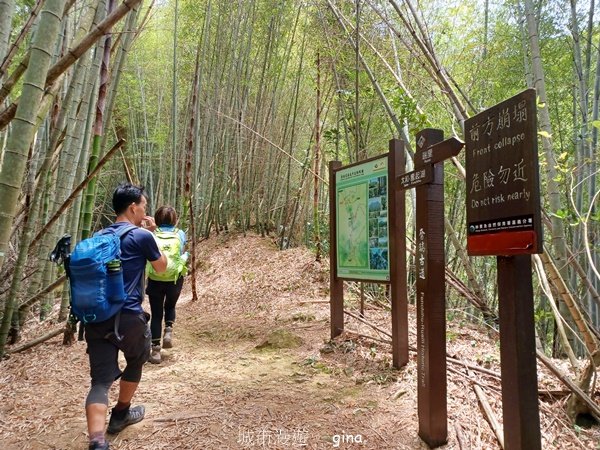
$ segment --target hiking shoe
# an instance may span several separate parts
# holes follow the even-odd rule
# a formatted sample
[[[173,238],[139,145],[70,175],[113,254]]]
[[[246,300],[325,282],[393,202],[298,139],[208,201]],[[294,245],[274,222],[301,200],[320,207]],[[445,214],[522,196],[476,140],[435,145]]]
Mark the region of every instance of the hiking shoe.
[[[148,361],[153,364],[160,364],[161,362],[161,352],[160,354],[161,349],[160,345],[152,345],[151,353],[149,358]]]
[[[101,444],[95,441],[91,442],[89,444],[88,450],[110,450],[109,444],[106,440],[105,442]]]
[[[163,347],[166,348],[172,348],[172,327],[165,327],[163,339]]]
[[[145,409],[143,405],[137,405],[139,406],[132,407],[128,410],[124,418],[120,419],[116,418],[114,412],[114,408],[109,421],[109,424],[107,429],[107,433],[112,434],[118,433],[128,426],[140,422],[144,417],[145,413]]]

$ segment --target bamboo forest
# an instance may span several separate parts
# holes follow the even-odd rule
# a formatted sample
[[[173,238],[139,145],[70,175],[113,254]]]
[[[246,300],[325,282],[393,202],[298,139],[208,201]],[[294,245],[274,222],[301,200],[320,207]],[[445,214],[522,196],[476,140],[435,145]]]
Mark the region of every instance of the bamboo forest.
[[[600,14],[593,0],[311,0],[0,0],[0,449],[214,449],[236,448],[494,449],[600,449],[600,29]],[[124,184],[144,187],[145,219],[136,199],[125,214],[129,222],[156,233],[161,206],[170,205],[185,237],[176,256],[189,255],[179,303],[163,316],[170,338],[161,337],[163,309],[158,318],[141,268],[140,300],[152,333],[152,355],[136,382],[127,368],[120,383],[140,382],[133,401],[146,404],[145,421],[112,435],[123,404],[129,417],[135,410],[112,382],[105,383],[110,406],[98,415],[110,425],[95,434],[89,400],[96,382],[92,352],[86,355],[90,326],[73,312],[75,276],[56,252],[65,241],[74,246],[122,218],[112,195]],[[515,253],[473,251],[471,206],[478,205],[469,159],[492,150],[469,147],[486,136],[468,131],[479,115],[521,94],[529,97],[531,134],[513,137],[510,145],[530,152],[535,183],[517,196],[534,204],[535,248]],[[344,174],[380,157],[396,179],[370,181],[363,194],[346,191],[348,202],[365,196],[364,223],[359,227],[356,210],[340,210]],[[341,262],[357,258],[365,235],[364,254],[381,278],[342,277]],[[422,144],[433,136],[440,145],[424,145],[441,155],[425,168]],[[168,256],[159,245],[151,259],[144,250],[146,273]],[[488,249],[498,244],[503,233],[490,233],[476,241]],[[340,250],[339,223],[344,222],[352,250]],[[422,227],[423,208],[436,202],[440,210]],[[516,216],[504,204],[488,207],[489,214]],[[431,227],[439,227],[439,249],[428,245]],[[438,283],[428,262],[437,254],[441,257]],[[434,312],[429,294],[439,287],[440,311]],[[527,117],[511,106],[506,125]],[[481,169],[482,183],[493,188],[492,170]]]

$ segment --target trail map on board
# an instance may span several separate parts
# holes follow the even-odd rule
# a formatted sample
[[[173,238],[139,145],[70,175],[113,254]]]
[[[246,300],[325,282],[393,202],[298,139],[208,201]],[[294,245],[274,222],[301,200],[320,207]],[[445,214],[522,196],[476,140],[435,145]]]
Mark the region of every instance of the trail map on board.
[[[343,168],[336,172],[336,218],[337,276],[341,278],[377,281],[389,281],[388,208],[387,155],[382,157]]]
[[[364,238],[367,234],[366,200],[367,196],[366,184],[362,184],[352,186],[339,191],[339,211],[338,232],[339,254],[340,265],[346,267],[364,267],[368,266],[368,256],[366,250],[366,242]]]

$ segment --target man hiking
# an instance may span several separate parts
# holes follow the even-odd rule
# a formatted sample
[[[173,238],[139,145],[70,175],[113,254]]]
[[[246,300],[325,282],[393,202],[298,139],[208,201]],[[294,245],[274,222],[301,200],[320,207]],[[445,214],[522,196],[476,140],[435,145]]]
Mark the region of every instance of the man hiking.
[[[141,378],[143,366],[150,354],[151,340],[147,314],[142,310],[143,288],[146,262],[148,261],[157,272],[165,271],[167,264],[166,257],[160,252],[152,232],[156,227],[153,217],[146,215],[147,198],[142,187],[129,184],[120,184],[113,193],[113,208],[117,217],[114,223],[107,228],[116,232],[122,227],[136,226],[121,237],[121,259],[124,286],[127,296],[119,313],[107,320],[96,323],[86,323],[84,327],[90,364],[91,388],[86,399],[86,414],[89,437],[89,450],[105,450],[109,449],[104,430],[108,405],[108,396],[109,390],[114,381],[120,378],[118,400],[111,413],[107,433],[114,434],[144,419],[145,410],[142,404],[131,408],[131,401]],[[126,362],[124,370],[120,370],[118,360],[118,351],[123,351]]]

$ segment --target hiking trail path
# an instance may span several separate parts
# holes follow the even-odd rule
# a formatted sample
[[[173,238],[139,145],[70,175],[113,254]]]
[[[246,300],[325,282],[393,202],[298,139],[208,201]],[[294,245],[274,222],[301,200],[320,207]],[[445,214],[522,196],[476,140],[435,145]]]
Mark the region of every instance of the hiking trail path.
[[[145,364],[143,376],[133,403],[146,405],[146,419],[114,436],[108,436],[112,450],[170,449],[316,449],[339,448],[366,449],[427,449],[418,436],[415,354],[408,365],[399,371],[391,368],[390,346],[380,341],[346,336],[329,343],[328,261],[315,262],[314,254],[302,247],[278,252],[273,239],[239,235],[219,235],[198,245],[198,302],[192,302],[189,277],[178,304],[172,349],[163,350],[163,361],[160,365]],[[88,366],[84,341],[65,348],[60,336],[26,351],[14,354],[0,364],[0,450],[87,449],[84,401],[89,385]],[[448,444],[442,448],[499,448],[487,422],[479,411],[470,383],[448,372]],[[448,331],[452,341],[463,346],[453,350],[458,359],[463,347],[481,354],[482,362],[499,371],[495,344],[485,335],[464,327]],[[366,317],[386,327],[390,312],[367,306]],[[559,439],[556,425],[542,429],[546,440]],[[355,321],[348,328],[377,337],[375,332]],[[57,324],[41,324],[26,340]],[[110,406],[115,405],[116,382],[110,393]],[[499,394],[490,400],[499,409]]]

